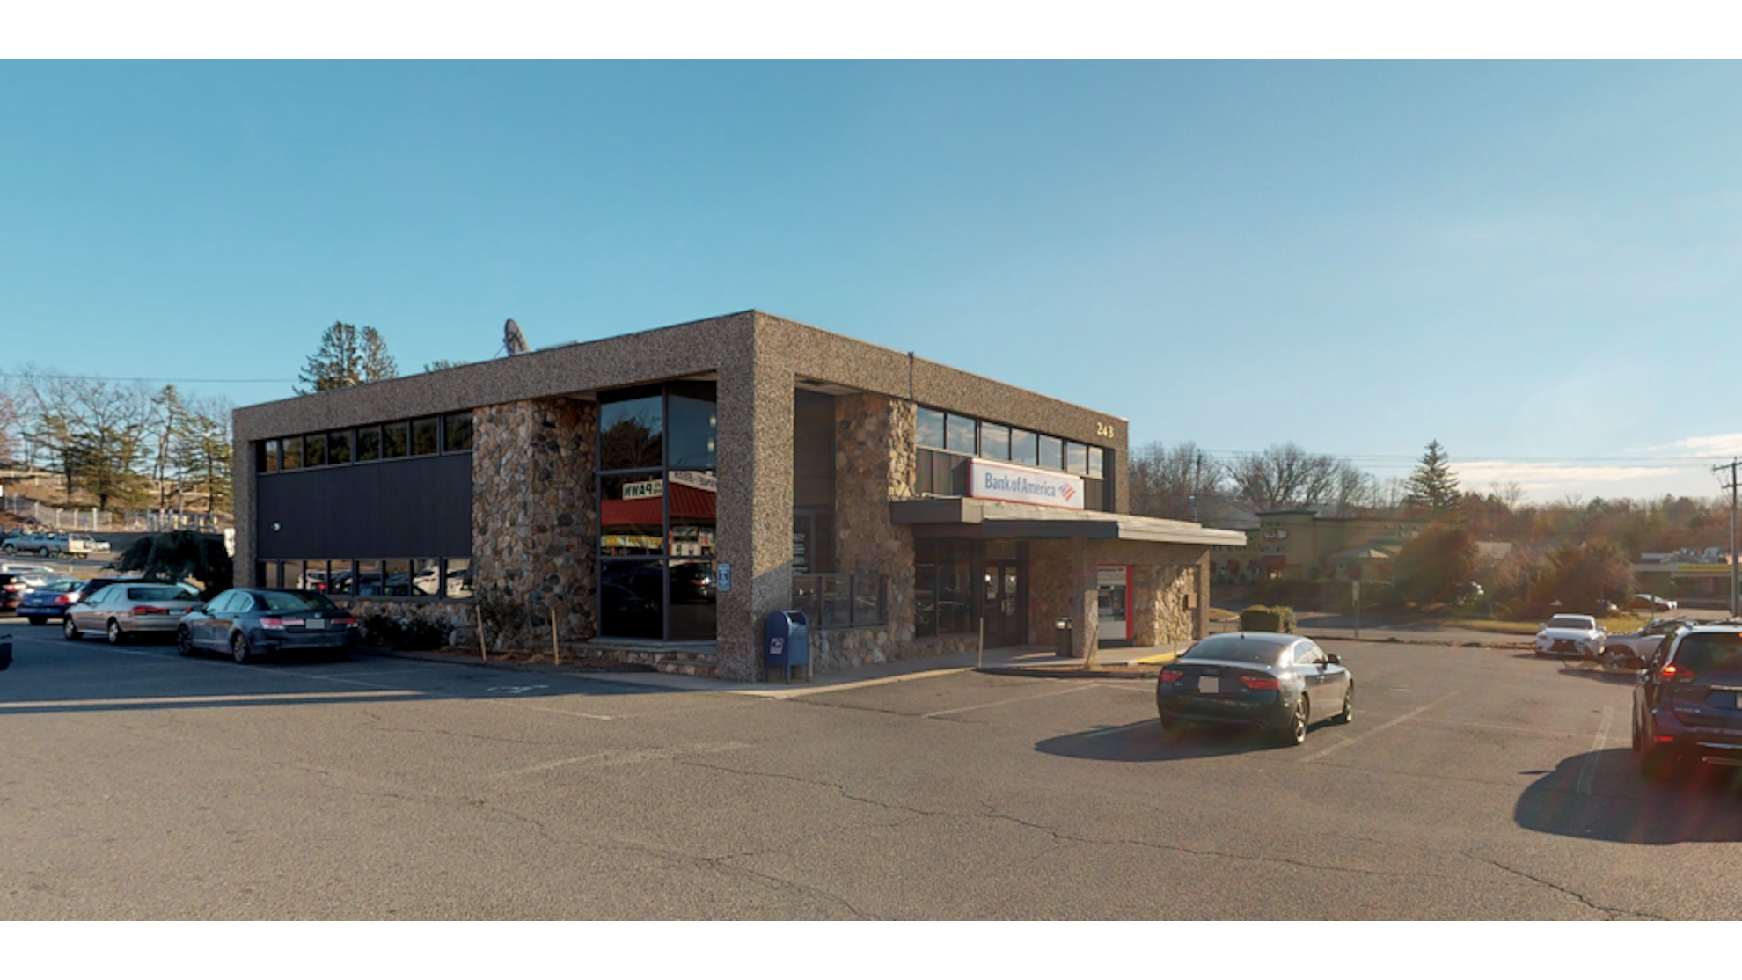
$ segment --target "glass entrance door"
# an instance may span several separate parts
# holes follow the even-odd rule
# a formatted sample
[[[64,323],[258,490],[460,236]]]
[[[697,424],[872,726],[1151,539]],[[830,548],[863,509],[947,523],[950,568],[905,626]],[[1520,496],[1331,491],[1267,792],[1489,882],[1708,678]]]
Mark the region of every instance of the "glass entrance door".
[[[1020,645],[1024,642],[1023,615],[1019,564],[1015,561],[987,561],[983,569],[983,612],[985,627],[985,643],[988,648]]]

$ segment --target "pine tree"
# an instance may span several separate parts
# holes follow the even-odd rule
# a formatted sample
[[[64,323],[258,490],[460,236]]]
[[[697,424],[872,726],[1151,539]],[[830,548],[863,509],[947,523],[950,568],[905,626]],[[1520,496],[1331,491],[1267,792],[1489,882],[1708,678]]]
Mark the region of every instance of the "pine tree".
[[[1411,506],[1426,507],[1438,512],[1448,511],[1456,507],[1461,497],[1461,491],[1449,465],[1449,456],[1435,439],[1429,443],[1419,464],[1406,483],[1406,503]]]
[[[397,377],[397,366],[378,330],[369,326],[359,327],[336,321],[323,335],[320,347],[308,360],[299,378],[305,388],[298,388],[301,395]]]

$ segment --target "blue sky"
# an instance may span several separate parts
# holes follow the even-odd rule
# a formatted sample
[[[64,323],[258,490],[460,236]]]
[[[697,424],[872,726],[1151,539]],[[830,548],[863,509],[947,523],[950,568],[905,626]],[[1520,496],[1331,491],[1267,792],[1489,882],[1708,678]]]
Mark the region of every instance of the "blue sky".
[[[1193,441],[1212,451],[1251,451],[1292,439],[1311,451],[1348,455],[1380,477],[1403,476],[1430,438],[1444,443],[1473,489],[1515,479],[1536,499],[1718,493],[1703,457],[1742,452],[1731,351],[1742,294],[1742,64],[1698,62],[777,62],[361,62],[11,63],[0,69],[0,323],[14,340],[4,361],[107,376],[215,379],[181,386],[245,404],[289,395],[297,370],[334,319],[380,328],[405,373],[433,360],[492,357],[510,315],[538,346],[627,332],[755,307],[1130,418],[1133,443]]]

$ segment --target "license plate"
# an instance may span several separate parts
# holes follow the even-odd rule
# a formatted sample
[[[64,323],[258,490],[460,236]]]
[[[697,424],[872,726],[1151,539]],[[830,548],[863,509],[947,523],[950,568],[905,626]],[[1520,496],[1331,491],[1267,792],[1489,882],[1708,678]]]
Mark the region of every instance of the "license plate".
[[[327,628],[327,621],[323,619],[314,618],[316,619],[308,619],[305,624],[305,628],[311,630],[321,630]]]
[[[1222,689],[1222,683],[1220,678],[1214,677],[1199,677],[1198,688],[1199,693],[1221,693]]]

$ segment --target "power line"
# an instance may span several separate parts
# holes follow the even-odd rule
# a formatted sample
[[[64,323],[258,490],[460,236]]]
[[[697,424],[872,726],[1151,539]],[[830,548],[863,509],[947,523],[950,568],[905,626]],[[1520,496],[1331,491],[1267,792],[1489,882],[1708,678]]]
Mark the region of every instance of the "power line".
[[[295,379],[254,379],[119,377],[90,375],[46,374],[28,374],[9,372],[0,372],[0,378],[13,379],[31,379],[38,378],[46,380],[54,379],[100,381],[184,383],[189,384],[295,384]]]

